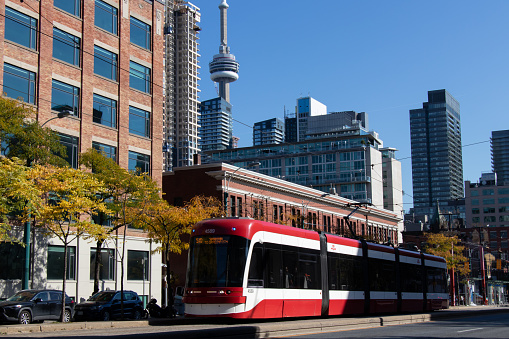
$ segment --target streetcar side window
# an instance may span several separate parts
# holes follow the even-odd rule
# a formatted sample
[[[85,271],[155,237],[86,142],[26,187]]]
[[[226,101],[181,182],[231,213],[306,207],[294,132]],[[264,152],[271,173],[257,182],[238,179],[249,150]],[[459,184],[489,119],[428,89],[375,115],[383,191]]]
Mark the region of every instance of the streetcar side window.
[[[363,284],[362,257],[335,253],[328,253],[329,286],[329,290],[363,291]]]
[[[299,269],[298,260],[296,249],[292,251],[291,248],[285,246],[283,249],[283,264],[284,270],[283,274],[284,284],[284,288],[298,288]]]
[[[395,269],[395,262],[391,261],[373,258],[369,258],[368,262],[368,266],[370,286],[370,291],[395,291],[397,287],[396,288]]]
[[[400,263],[400,274],[401,286],[402,292],[423,292],[423,271],[421,266],[412,264],[404,263]]]
[[[265,283],[265,287],[272,288],[282,288],[282,272],[281,252],[280,245],[270,244],[265,244],[265,264],[266,270]]]
[[[442,269],[436,268],[426,267],[427,275],[428,293],[448,293],[446,271]]]
[[[250,265],[249,267],[248,282],[247,287],[264,287],[263,272],[263,245],[259,243],[256,243],[253,248]]]
[[[301,248],[299,251],[299,270],[301,274],[298,283],[298,288],[311,289],[315,289],[320,288],[321,284],[320,265],[319,256],[317,251],[306,249]]]

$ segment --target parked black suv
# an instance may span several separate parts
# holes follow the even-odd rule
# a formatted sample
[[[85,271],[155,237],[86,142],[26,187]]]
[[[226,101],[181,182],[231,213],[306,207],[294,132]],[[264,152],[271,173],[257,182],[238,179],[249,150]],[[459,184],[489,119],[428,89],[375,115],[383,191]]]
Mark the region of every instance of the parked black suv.
[[[15,322],[22,324],[47,320],[60,320],[62,311],[62,291],[56,290],[22,290],[4,301],[0,302],[0,319],[4,321]],[[66,295],[66,301],[64,317],[64,321],[68,322],[72,320],[74,309],[74,301]]]
[[[75,308],[75,321],[86,320],[100,320],[107,321],[113,318],[121,318],[121,291],[110,291],[102,291],[97,293],[84,302],[77,304]],[[130,291],[124,291],[124,311],[124,316],[137,320],[143,316],[143,304],[136,292]]]

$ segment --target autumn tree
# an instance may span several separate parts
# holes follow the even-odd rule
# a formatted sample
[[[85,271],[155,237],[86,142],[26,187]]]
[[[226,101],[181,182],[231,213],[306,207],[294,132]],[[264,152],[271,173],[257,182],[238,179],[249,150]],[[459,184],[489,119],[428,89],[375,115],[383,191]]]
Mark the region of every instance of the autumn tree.
[[[456,236],[451,236],[441,233],[426,233],[426,241],[425,252],[442,257],[446,260],[448,270],[449,269],[453,269],[463,276],[466,276],[470,271],[467,264],[469,259],[463,255],[464,250],[464,246],[461,245],[460,239]]]
[[[30,174],[31,168],[24,166],[22,161],[18,159],[10,159],[2,157],[0,159],[0,242],[21,242],[17,238],[12,235],[13,218],[12,215],[16,215],[18,222],[22,220],[24,216],[28,215],[29,206],[29,202],[35,202],[39,197],[39,192],[35,187],[30,179]]]
[[[69,165],[63,158],[66,154],[66,149],[59,141],[58,135],[49,128],[44,128],[35,120],[36,114],[34,110],[29,106],[19,101],[3,97],[0,97],[0,128],[1,152],[9,158],[17,158],[22,160],[26,166],[30,167],[35,164],[49,164],[57,166],[62,166]]]
[[[61,321],[68,321],[71,315],[65,313],[65,296],[67,273],[67,255],[69,244],[81,235],[85,238],[101,236],[104,232],[103,227],[92,222],[88,216],[94,212],[107,212],[106,206],[95,197],[103,190],[103,184],[89,173],[67,167],[61,168],[50,166],[37,166],[30,171],[30,175],[42,199],[33,204],[30,212],[34,215],[38,226],[48,235],[59,239],[64,246],[63,256],[64,260],[62,288],[62,308]]]
[[[100,271],[102,264],[101,252],[104,241],[118,230],[124,227],[124,237],[126,228],[132,226],[142,217],[149,204],[157,204],[161,199],[158,186],[150,177],[138,172],[131,172],[119,166],[116,162],[93,149],[90,149],[86,152],[81,154],[81,164],[92,171],[94,176],[104,184],[104,190],[97,194],[98,199],[104,203],[111,214],[99,213],[93,215],[95,222],[101,225],[109,225],[106,229],[106,237],[101,236],[96,238],[97,244],[94,268],[94,293],[99,292]],[[121,289],[123,292],[123,281],[124,271],[122,263],[121,274]],[[124,254],[123,250],[117,251],[123,264]]]
[[[163,254],[167,267],[166,271],[168,287],[170,289],[170,254],[175,253],[179,254],[184,250],[188,249],[189,243],[185,241],[183,236],[190,233],[193,225],[204,219],[221,216],[223,212],[222,204],[217,198],[211,197],[197,196],[192,199],[183,206],[174,206],[170,205],[164,200],[156,204],[152,204],[145,212],[139,224],[148,232],[148,236],[160,246],[155,249]],[[172,294],[169,289],[167,295],[171,298],[170,303],[172,305],[173,298]]]

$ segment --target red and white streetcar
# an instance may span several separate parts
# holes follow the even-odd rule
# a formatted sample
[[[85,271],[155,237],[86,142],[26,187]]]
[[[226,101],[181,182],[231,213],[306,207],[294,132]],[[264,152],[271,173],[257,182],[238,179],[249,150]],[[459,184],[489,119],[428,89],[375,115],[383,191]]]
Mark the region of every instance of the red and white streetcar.
[[[443,258],[328,234],[244,218],[225,218],[201,221],[193,228],[190,244],[187,273],[187,281],[183,301],[186,305],[186,315],[204,317],[261,318],[297,317],[429,311],[448,307],[448,293],[446,263]]]

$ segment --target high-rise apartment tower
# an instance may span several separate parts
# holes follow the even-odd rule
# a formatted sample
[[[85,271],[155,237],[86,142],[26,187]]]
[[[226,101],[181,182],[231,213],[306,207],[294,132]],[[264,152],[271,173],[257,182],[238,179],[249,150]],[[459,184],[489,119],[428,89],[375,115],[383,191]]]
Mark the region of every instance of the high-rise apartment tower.
[[[198,51],[198,37],[200,17],[200,9],[187,1],[166,0],[165,5],[166,19],[165,32],[165,92],[163,129],[164,127],[163,154],[163,165],[165,171],[170,171],[175,167],[194,165],[194,155],[199,152],[198,122],[199,118],[198,82],[199,78]]]
[[[498,131],[492,131],[491,143],[492,163],[493,172],[495,172],[497,176],[498,183],[501,185],[505,185],[509,186],[509,130],[502,130]]]
[[[429,214],[432,210],[432,206],[463,197],[463,180],[461,134],[460,117],[460,104],[445,89],[428,91],[428,102],[423,102],[423,108],[410,110],[411,155],[412,160],[413,196],[414,207],[417,213]]]

